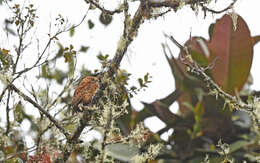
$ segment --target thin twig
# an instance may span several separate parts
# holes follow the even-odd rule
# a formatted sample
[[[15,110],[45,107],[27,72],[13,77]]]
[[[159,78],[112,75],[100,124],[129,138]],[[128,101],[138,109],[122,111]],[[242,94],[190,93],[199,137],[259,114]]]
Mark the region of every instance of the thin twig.
[[[53,39],[62,33],[70,31],[72,29],[76,28],[83,23],[86,17],[89,10],[89,8],[86,13],[78,24],[71,27],[65,30],[57,32],[53,37],[51,37],[43,50],[39,56],[36,62],[30,67],[28,67],[18,72],[15,72],[16,70],[14,69],[15,71],[13,71],[16,73],[13,73],[18,75],[10,82],[11,84],[24,73],[25,73],[33,69],[34,68],[42,65],[53,61],[57,59],[59,57],[57,56],[53,57],[52,59],[46,60],[41,63],[39,63],[46,51],[50,45]],[[0,102],[1,102],[4,95],[8,87],[9,86],[5,87],[0,96]]]
[[[116,13],[121,13],[123,10],[119,8],[114,10],[110,10],[106,9],[102,6],[93,0],[85,0],[86,3],[89,3],[93,5],[97,8],[103,12],[108,13],[110,15],[112,15]]]
[[[115,55],[110,64],[108,67],[107,74],[106,72],[104,78],[113,78],[113,76],[116,72],[125,54],[128,47],[133,40],[137,33],[140,26],[143,22],[145,18],[144,17],[144,12],[148,11],[144,8],[146,7],[144,3],[141,3],[138,8],[132,20],[131,18],[127,16],[129,14],[125,13],[125,23],[126,25],[124,27],[123,34],[120,39]],[[80,119],[80,123],[79,125],[70,139],[68,139],[66,149],[65,148],[61,161],[66,162],[74,148],[74,144],[78,142],[78,138],[79,138],[82,132],[88,123],[88,121],[89,117],[88,112],[84,112],[84,116]],[[92,101],[90,105],[93,105],[98,103],[98,101],[102,95],[102,94],[106,87],[106,83],[103,83],[102,78],[101,80],[100,88],[97,92]],[[126,0],[125,0],[124,5],[126,6],[128,5]],[[57,163],[61,160],[56,160]],[[128,9],[124,10],[126,12],[127,10]]]
[[[13,84],[10,83],[9,86],[9,88],[13,90],[24,99],[24,100],[29,102],[30,103],[35,107],[50,120],[64,135],[67,138],[69,138],[70,134],[60,125],[58,121],[53,118],[53,116],[52,116],[43,108],[37,103],[30,98],[30,97],[26,95],[21,91]]]
[[[157,18],[163,16],[171,11],[171,8],[161,13],[152,15],[151,17],[156,19]]]
[[[39,63],[41,60],[43,56],[53,40],[54,39],[60,35],[61,34],[65,32],[67,32],[78,27],[79,26],[83,23],[86,17],[89,10],[88,9],[86,13],[78,24],[74,25],[71,27],[67,29],[56,32],[57,33],[53,35],[55,36],[50,37],[46,45],[43,50],[39,56],[37,60],[31,67],[25,68],[25,69],[20,71],[14,74],[19,74],[15,77],[17,78],[21,76],[21,74],[22,74],[29,71],[34,68],[49,62],[54,60],[57,59],[57,56],[56,56],[53,58],[49,60],[45,60],[45,61],[39,64]]]
[[[68,84],[65,85],[63,89],[53,101],[49,106],[48,104],[48,109],[55,105],[57,103],[55,102],[59,102],[58,101],[67,90],[71,85],[73,82],[73,80],[69,80]]]
[[[232,9],[237,0],[234,0],[230,5],[223,9],[218,11],[216,10],[211,9],[202,4],[199,5],[201,6],[203,11],[206,12],[207,11],[215,14],[219,14],[224,12],[230,9]]]
[[[0,162],[5,162],[19,155],[20,154],[24,153],[25,152],[31,152],[36,150],[37,149],[36,146],[32,146],[34,147],[31,147],[25,150],[21,151],[15,153],[10,155],[10,156],[5,159],[1,159]]]
[[[189,72],[190,72],[199,78],[206,83],[207,88],[208,86],[209,91],[213,92],[216,96],[220,96],[220,97],[224,98],[227,103],[228,104],[234,109],[239,109],[247,111],[251,113],[255,116],[253,112],[254,108],[254,106],[250,104],[247,104],[240,100],[234,96],[232,96],[224,91],[205,73],[203,68],[196,63],[192,58],[186,47],[184,47],[177,42],[172,36],[168,37],[169,38],[170,38],[174,44],[180,48],[180,50],[184,51],[186,54],[185,58],[183,58],[183,60],[187,60],[188,58],[188,62],[182,62],[187,68],[188,66]]]
[[[37,137],[36,144],[37,150],[41,148],[39,148],[40,146],[41,139],[44,134],[45,133],[50,129],[52,128],[54,124],[53,123],[49,124],[44,130],[38,132]]]
[[[19,43],[17,51],[16,49],[17,56],[16,60],[13,66],[13,74],[15,74],[18,62],[22,52],[23,46],[23,42],[24,38],[23,38],[26,33],[25,34],[24,27],[24,23],[21,23],[21,26],[20,25],[18,29],[17,28],[17,32],[19,39]],[[20,26],[21,28],[21,30],[20,30]],[[20,31],[22,32],[20,34]]]

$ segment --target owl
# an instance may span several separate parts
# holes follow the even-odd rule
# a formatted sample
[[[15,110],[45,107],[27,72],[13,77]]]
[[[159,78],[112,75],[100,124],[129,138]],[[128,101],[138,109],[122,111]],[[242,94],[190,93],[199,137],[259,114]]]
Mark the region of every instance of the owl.
[[[95,95],[99,88],[100,87],[98,77],[92,76],[88,76],[83,79],[75,90],[72,100],[73,112],[76,112],[81,111],[78,105],[81,104],[86,105],[90,103],[92,99]]]

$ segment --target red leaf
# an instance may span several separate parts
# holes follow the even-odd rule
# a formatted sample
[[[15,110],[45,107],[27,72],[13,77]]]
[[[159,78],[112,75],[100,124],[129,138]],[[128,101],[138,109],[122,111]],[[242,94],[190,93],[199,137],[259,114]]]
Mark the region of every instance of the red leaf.
[[[234,31],[233,25],[233,21],[229,15],[224,15],[221,19],[216,22],[212,36],[209,44],[210,54],[211,52],[210,59],[210,64],[215,58],[219,58],[215,64],[215,65],[211,71],[212,76],[215,82],[221,86],[223,90],[229,93],[234,94],[234,89],[241,90],[244,84],[247,80],[250,70],[252,62],[253,54],[253,42],[252,42],[249,29],[245,21],[238,15],[237,22],[237,27]]]

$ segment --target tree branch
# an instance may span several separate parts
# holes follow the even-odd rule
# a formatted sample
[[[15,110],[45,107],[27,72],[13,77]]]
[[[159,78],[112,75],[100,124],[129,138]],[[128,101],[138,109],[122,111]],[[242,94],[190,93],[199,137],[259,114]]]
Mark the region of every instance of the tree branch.
[[[207,11],[212,13],[217,14],[222,13],[232,8],[233,8],[234,4],[238,1],[236,0],[234,0],[230,5],[223,9],[218,11],[211,9],[207,7],[202,4],[199,5],[201,6],[203,11],[206,13]]]
[[[186,54],[187,55],[183,58],[181,58],[183,62],[182,63],[188,68],[189,72],[200,79],[205,82],[208,89],[209,89],[210,93],[215,95],[216,97],[218,96],[222,97],[225,101],[225,103],[229,105],[231,109],[237,109],[246,111],[253,115],[254,119],[257,119],[257,114],[256,116],[254,112],[255,108],[254,104],[247,104],[245,103],[241,100],[223,91],[204,71],[206,69],[204,69],[197,64],[192,58],[187,48],[188,47],[184,47],[177,42],[172,36],[167,36],[174,44],[180,48],[180,50],[185,52]],[[258,122],[257,123],[260,127],[260,122]]]
[[[119,8],[112,11],[113,10],[108,10],[106,9],[102,6],[93,0],[85,0],[86,3],[89,3],[93,5],[97,8],[99,9],[103,12],[108,13],[106,14],[112,15],[116,13],[121,13],[123,10]]]
[[[108,76],[111,77],[115,74],[125,54],[128,47],[133,40],[136,35],[137,35],[140,25],[144,22],[145,18],[145,13],[149,12],[148,8],[146,8],[147,6],[143,3],[141,3],[138,8],[132,20],[127,16],[129,16],[126,12],[125,20],[124,25],[125,23],[123,34],[120,39],[119,42],[116,52],[116,53],[111,63],[108,68]]]
[[[123,6],[124,4],[124,11],[125,15],[124,26],[123,34],[120,39],[114,57],[108,66],[107,71],[99,76],[101,81],[100,82],[100,87],[96,94],[93,98],[90,106],[98,103],[98,101],[102,95],[103,92],[106,87],[105,79],[112,79],[117,71],[124,56],[129,46],[133,40],[137,35],[139,27],[143,23],[146,18],[149,18],[150,10],[151,7],[169,7],[177,10],[180,5],[183,1],[176,1],[168,0],[161,2],[154,2],[150,0],[140,0],[140,4],[133,18],[131,20],[128,11],[128,4],[127,0],[125,0]],[[78,142],[78,138],[79,138],[82,132],[88,123],[89,116],[87,111],[85,111],[82,118],[80,119],[80,123],[72,136],[68,140],[61,159],[55,161],[57,162],[61,161],[66,162],[74,148],[74,144]],[[109,11],[104,8],[96,2],[92,0],[84,0],[87,2],[91,3],[99,9],[110,14],[118,13],[122,10]],[[185,4],[192,4],[200,2],[202,3],[207,2],[204,0],[185,0]]]
[[[63,133],[66,138],[69,138],[70,136],[69,132],[68,134],[67,132],[58,122],[58,121],[53,118],[48,112],[37,103],[28,96],[26,95],[15,86],[14,84],[10,83],[9,86],[9,88],[13,90],[19,95],[26,101],[27,101],[33,105],[35,107],[49,119],[59,130]]]
[[[144,3],[141,3],[133,18],[134,19],[130,19],[128,13],[125,13],[125,24],[123,34],[120,39],[118,45],[115,55],[112,61],[108,67],[108,70],[102,78],[106,79],[107,78],[113,78],[113,76],[116,72],[119,67],[128,47],[133,40],[137,33],[140,26],[143,22],[145,18],[144,15],[145,12],[148,12],[145,7]],[[79,138],[83,130],[86,126],[89,118],[88,112],[86,111],[85,111],[83,116],[80,121],[79,125],[70,139],[68,139],[67,143],[66,148],[63,155],[61,161],[66,162],[74,148],[74,144],[78,142],[78,138]],[[94,96],[90,105],[96,104],[100,98],[103,92],[106,87],[106,83],[103,83],[101,79],[100,88],[97,92],[95,96]],[[126,0],[124,6],[128,7],[127,1]],[[123,11],[127,12],[127,8]],[[57,163],[61,160],[56,160]]]
[[[9,113],[10,111],[9,102],[10,100],[11,90],[8,90],[7,104],[6,107],[6,120],[7,122],[5,135],[6,134],[7,136],[10,130],[10,117]]]

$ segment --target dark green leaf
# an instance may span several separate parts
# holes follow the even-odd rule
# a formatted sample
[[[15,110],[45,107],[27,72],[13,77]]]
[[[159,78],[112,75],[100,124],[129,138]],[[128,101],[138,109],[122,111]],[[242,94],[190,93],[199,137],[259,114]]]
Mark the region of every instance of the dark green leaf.
[[[210,39],[213,33],[213,31],[215,24],[215,23],[214,23],[210,24],[208,31],[209,37]]]
[[[107,61],[107,60],[109,56],[108,54],[104,55],[102,55],[101,53],[96,57],[101,61]]]
[[[45,78],[50,78],[51,77],[50,72],[48,65],[49,64],[45,64],[43,65],[42,66],[42,77]]]
[[[62,44],[58,43],[59,49],[57,55],[59,57],[61,57],[62,56],[64,51],[64,46],[63,48]]]
[[[69,32],[70,37],[74,36],[75,32],[75,29],[73,28],[71,28]]]
[[[147,73],[144,77],[144,81],[147,82],[148,82],[149,73]]]
[[[144,86],[143,81],[143,79],[139,78],[138,77],[138,81],[141,88],[142,87]]]
[[[24,115],[24,108],[22,104],[21,105],[21,101],[19,101],[16,105],[14,111],[15,120],[20,123],[24,120],[25,116]]]
[[[105,13],[101,13],[99,18],[100,22],[106,26],[110,24],[112,20],[113,17],[110,15]]]
[[[60,70],[56,69],[53,75],[53,78],[60,84],[62,84],[63,80],[67,77],[67,73],[64,72]]]
[[[72,58],[73,60],[71,53],[69,52],[65,52],[64,54],[65,62],[72,62]]]
[[[81,46],[80,50],[78,51],[82,52],[86,52],[89,48],[88,46]]]
[[[88,20],[88,25],[89,29],[92,29],[93,28],[95,24],[90,20]]]
[[[104,61],[104,56],[101,54],[100,53],[97,57],[99,60]]]
[[[252,144],[252,142],[244,141],[245,140],[240,140],[235,142],[231,144],[230,145],[230,153],[234,152],[242,148],[244,148]]]

